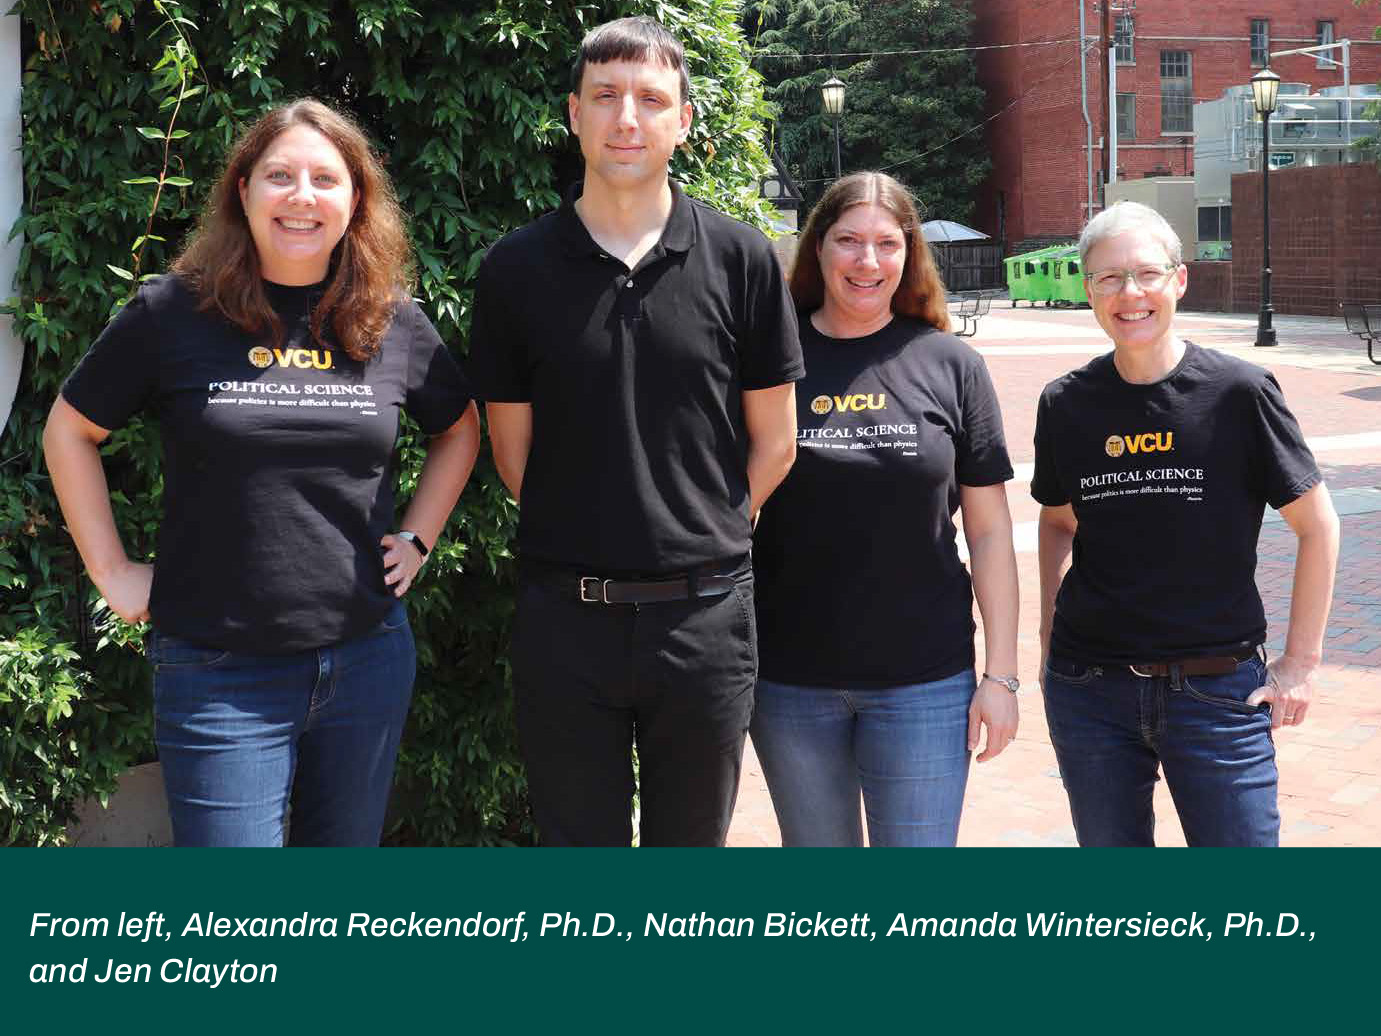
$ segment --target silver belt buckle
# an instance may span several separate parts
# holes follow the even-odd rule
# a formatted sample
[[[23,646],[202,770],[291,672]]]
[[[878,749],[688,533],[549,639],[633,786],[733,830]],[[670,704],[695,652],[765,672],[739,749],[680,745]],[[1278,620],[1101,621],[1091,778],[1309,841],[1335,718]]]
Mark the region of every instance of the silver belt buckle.
[[[602,580],[598,577],[581,577],[579,584],[581,601],[587,603],[608,603],[607,596],[607,584],[611,581],[607,579]],[[592,583],[597,596],[589,596]]]

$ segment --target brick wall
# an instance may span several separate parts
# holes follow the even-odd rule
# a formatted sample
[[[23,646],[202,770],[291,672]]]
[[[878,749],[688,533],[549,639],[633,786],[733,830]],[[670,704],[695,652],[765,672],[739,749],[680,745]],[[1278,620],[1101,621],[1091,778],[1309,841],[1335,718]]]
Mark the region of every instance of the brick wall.
[[[1043,249],[1057,245],[1072,245],[1077,244],[1077,238],[1057,235],[1053,236],[1048,235],[1009,242],[1008,255],[1016,255]]]
[[[1179,310],[1205,312],[1231,312],[1233,308],[1233,266],[1231,262],[1202,261],[1187,263],[1188,279],[1186,292],[1178,305]]]
[[[977,52],[978,77],[987,94],[985,137],[995,168],[979,194],[975,226],[996,237],[998,233],[998,196],[1005,198],[1007,241],[1043,236],[1076,236],[1086,219],[1087,169],[1078,54],[1078,0],[983,0],[975,4],[975,44],[1043,43]],[[1137,178],[1160,168],[1176,175],[1192,175],[1192,135],[1161,134],[1160,50],[1190,51],[1194,101],[1216,100],[1226,87],[1246,84],[1256,70],[1250,63],[1249,31],[1252,18],[1269,19],[1272,51],[1312,45],[1317,20],[1335,21],[1335,39],[1370,40],[1378,18],[1376,6],[1355,7],[1350,0],[1214,0],[1160,0],[1141,4],[1135,13],[1134,64],[1118,66],[1118,93],[1135,93],[1135,140],[1118,142],[1120,178]],[[1101,140],[1105,134],[1107,67],[1095,47],[1088,58],[1088,109],[1093,122],[1095,176],[1107,163]],[[1317,69],[1313,55],[1295,55],[1275,60],[1271,67],[1287,81],[1308,83],[1315,89],[1342,84],[1340,69]],[[1352,83],[1381,81],[1381,44],[1358,43],[1352,47]],[[1102,24],[1093,0],[1086,0],[1086,31],[1097,38]]]
[[[999,233],[998,195],[1006,199],[1006,238],[1009,242],[1047,235],[1076,236],[1086,194],[1083,123],[1080,109],[1077,4],[1033,4],[1031,0],[988,0],[975,4],[975,43],[1009,45],[1038,40],[1068,40],[1048,45],[981,51],[977,53],[978,74],[987,96],[985,116],[997,116],[984,126],[985,138],[995,171],[978,195],[977,226],[996,238]],[[1076,213],[1072,227],[1067,214]]]
[[[1381,302],[1381,170],[1370,164],[1278,169],[1270,174],[1272,302],[1275,312],[1337,316],[1339,301]],[[1259,309],[1262,256],[1262,201],[1260,172],[1233,176],[1233,310],[1244,312]]]

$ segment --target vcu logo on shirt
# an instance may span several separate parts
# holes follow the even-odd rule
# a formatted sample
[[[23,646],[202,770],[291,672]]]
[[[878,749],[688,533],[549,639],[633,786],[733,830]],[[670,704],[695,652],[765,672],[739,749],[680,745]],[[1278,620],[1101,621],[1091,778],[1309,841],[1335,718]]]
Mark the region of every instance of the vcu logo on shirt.
[[[263,346],[257,346],[250,349],[248,355],[249,362],[257,368],[263,369],[271,366],[276,362],[279,367],[293,367],[301,369],[333,370],[333,358],[330,350],[312,350],[297,348],[286,349],[278,348],[271,350]]]
[[[1170,452],[1173,448],[1173,432],[1149,432],[1130,435],[1111,435],[1105,441],[1104,447],[1107,455],[1112,458],[1117,458],[1128,452],[1133,454],[1155,452]]]
[[[855,393],[839,396],[820,395],[814,398],[810,405],[812,412],[818,415],[825,415],[836,409],[841,412],[857,412],[882,410],[886,408],[886,393]]]

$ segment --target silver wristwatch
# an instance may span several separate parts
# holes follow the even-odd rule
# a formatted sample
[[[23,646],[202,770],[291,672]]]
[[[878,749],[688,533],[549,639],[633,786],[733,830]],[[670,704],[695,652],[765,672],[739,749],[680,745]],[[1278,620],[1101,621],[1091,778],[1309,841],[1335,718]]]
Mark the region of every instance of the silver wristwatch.
[[[995,676],[985,672],[982,675],[982,679],[1001,685],[1015,695],[1020,689],[1020,683],[1017,677],[1013,676],[1009,677]]]

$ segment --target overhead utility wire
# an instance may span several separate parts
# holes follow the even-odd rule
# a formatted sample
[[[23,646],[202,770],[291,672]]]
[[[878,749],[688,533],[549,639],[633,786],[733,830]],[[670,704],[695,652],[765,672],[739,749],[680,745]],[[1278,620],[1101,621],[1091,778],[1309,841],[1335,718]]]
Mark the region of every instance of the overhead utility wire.
[[[831,53],[810,53],[778,52],[764,53],[758,51],[758,42],[762,33],[767,27],[760,16],[757,24],[750,49],[750,62],[760,57],[787,59],[854,57],[867,57],[959,52],[1078,42],[1078,36],[1060,39],[1042,38],[1008,44],[971,46],[965,47],[937,48],[926,50],[899,50],[891,51]],[[1039,16],[1044,14],[1045,10],[1058,4],[1063,6],[1068,0],[1040,0],[1027,11],[1028,16]],[[1055,33],[1071,31],[1068,27],[1058,27],[1050,30]]]
[[[943,149],[958,140],[979,130],[1017,105],[1046,81],[1069,66],[1079,56],[1076,54],[1029,86],[1023,93],[992,115],[940,144],[924,152],[880,168],[876,171],[885,172],[919,160]],[[797,181],[797,183],[810,183],[831,182],[834,177],[824,177]]]
[[[951,53],[1057,45],[1079,42],[1077,36],[1064,39],[1026,42],[1006,44],[905,50],[861,52],[825,53],[766,52],[760,51],[752,55],[752,60],[765,59],[786,59],[793,60],[804,59],[867,58],[883,56],[902,56]]]

